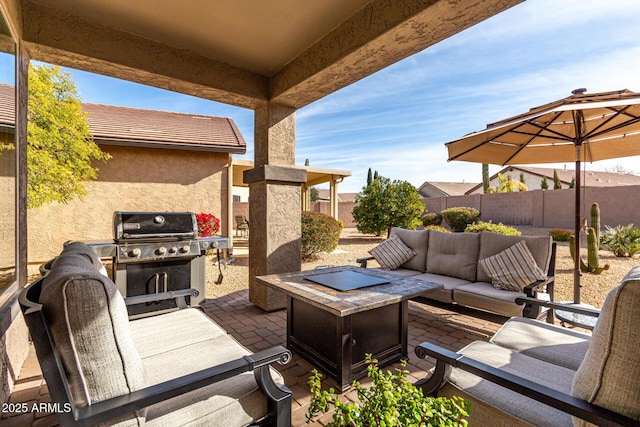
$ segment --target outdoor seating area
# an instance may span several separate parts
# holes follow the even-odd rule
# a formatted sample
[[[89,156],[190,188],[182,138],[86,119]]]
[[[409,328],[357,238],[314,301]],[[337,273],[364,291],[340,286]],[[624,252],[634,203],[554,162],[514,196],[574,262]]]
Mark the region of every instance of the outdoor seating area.
[[[407,368],[410,372],[409,381],[417,381],[425,376],[427,371],[435,365],[432,361],[419,359],[415,355],[415,347],[426,340],[456,352],[476,340],[488,341],[504,322],[506,318],[463,308],[456,311],[445,305],[428,305],[419,301],[409,301],[408,340],[408,351],[409,359]],[[222,296],[210,298],[202,305],[205,314],[250,352],[257,352],[286,343],[286,311],[266,313],[248,301],[248,290],[243,290]],[[292,426],[300,427],[305,426],[305,418],[310,398],[310,392],[307,384],[312,366],[308,361],[294,353],[291,361],[287,365],[273,364],[283,377],[286,385],[292,392]],[[36,356],[32,350],[27,360],[11,397],[12,402],[24,402],[30,405],[51,402],[51,396],[42,375]],[[14,414],[3,414],[0,424],[11,426],[34,426],[44,425],[52,427],[59,425],[57,417],[44,411],[36,413]],[[355,400],[354,391],[348,391],[343,395],[346,400]],[[324,425],[331,417],[322,416],[317,425]],[[326,385],[335,387],[335,383],[324,379]],[[384,369],[399,367],[398,362]],[[361,382],[367,385],[367,378]]]

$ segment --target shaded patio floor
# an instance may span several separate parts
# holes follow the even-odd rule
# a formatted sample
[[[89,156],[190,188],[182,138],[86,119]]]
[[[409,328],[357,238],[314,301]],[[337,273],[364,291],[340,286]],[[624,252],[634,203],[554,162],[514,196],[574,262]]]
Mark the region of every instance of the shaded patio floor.
[[[420,360],[415,356],[414,347],[424,341],[436,343],[441,346],[455,351],[476,340],[488,340],[507,319],[503,317],[493,315],[469,309],[436,304],[422,300],[414,300],[409,302],[409,327],[408,334],[409,354],[408,369],[411,373],[408,380],[415,381],[424,376],[425,371],[434,365],[428,361]],[[286,312],[283,310],[267,314],[249,302],[247,289],[226,295],[209,299],[203,305],[206,313],[230,334],[251,351],[257,351],[275,345],[285,345],[286,335]],[[283,375],[287,386],[292,390],[293,397],[292,410],[292,426],[305,426],[305,417],[310,399],[310,395],[307,383],[311,366],[309,362],[294,354],[293,361],[284,366],[274,365]],[[50,398],[33,349],[25,363],[10,399],[14,403],[27,403],[30,409],[34,403],[50,403]],[[2,426],[18,426],[49,427],[58,426],[57,416],[47,412],[29,412],[21,414],[3,413],[0,422]],[[325,415],[316,425],[321,425],[330,420],[330,416]],[[348,391],[342,396],[348,399],[353,398],[353,392]]]

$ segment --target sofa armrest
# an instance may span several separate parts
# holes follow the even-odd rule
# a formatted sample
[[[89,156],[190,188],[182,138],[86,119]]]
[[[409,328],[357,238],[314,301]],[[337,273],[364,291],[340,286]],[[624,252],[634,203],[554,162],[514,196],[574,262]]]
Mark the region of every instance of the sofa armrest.
[[[551,301],[547,301],[534,298],[526,297],[518,297],[515,301],[518,305],[527,304],[535,305],[555,310],[561,310],[585,315],[595,317],[599,317],[600,310],[595,309],[587,307],[583,307],[571,304],[558,303]]]
[[[86,425],[93,425],[126,414],[140,410],[152,405],[209,385],[238,375],[244,372],[253,371],[259,386],[269,399],[276,402],[276,409],[279,416],[286,415],[282,421],[278,417],[278,425],[290,425],[291,393],[288,388],[278,386],[273,380],[269,372],[269,364],[276,362],[287,364],[291,358],[291,353],[282,346],[277,346],[200,371],[117,397],[79,408],[72,405],[72,415],[75,420]]]
[[[428,355],[436,359],[436,366],[434,374],[451,370],[438,365],[448,365],[470,373],[491,382],[533,399],[569,414],[598,425],[627,426],[640,426],[640,422],[617,413],[534,382],[478,361],[458,353],[452,352],[430,343],[424,342],[416,347],[415,352],[419,358],[425,359]],[[426,384],[443,386],[446,382],[447,378],[441,378],[417,383],[422,387]],[[423,389],[426,394],[434,394],[438,390]]]
[[[367,263],[369,260],[373,260],[376,259],[372,256],[368,256],[370,257],[357,258],[355,262],[359,263],[361,268],[367,268]]]

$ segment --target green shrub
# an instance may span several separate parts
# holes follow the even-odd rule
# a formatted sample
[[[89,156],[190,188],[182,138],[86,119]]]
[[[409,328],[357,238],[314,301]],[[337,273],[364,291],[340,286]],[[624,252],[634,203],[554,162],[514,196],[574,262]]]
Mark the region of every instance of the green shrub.
[[[572,231],[565,229],[561,228],[557,228],[549,231],[549,235],[553,238],[554,241],[561,242],[569,241],[570,236],[574,234]]]
[[[425,230],[432,230],[450,233],[451,231],[439,225],[429,225],[424,227]]]
[[[421,219],[424,226],[428,226],[433,225],[440,226],[443,220],[443,218],[441,214],[431,213],[427,213],[423,215]]]
[[[441,211],[444,220],[454,232],[463,232],[467,226],[475,222],[480,216],[480,211],[471,207],[453,207]]]
[[[484,231],[486,231],[505,235],[516,236],[520,236],[521,232],[515,228],[510,226],[505,225],[501,223],[495,224],[490,221],[488,222],[480,221],[469,225],[465,228],[464,232],[471,232],[478,233]]]
[[[401,367],[396,374],[390,372],[384,373],[377,367],[377,361],[367,353],[366,357],[368,377],[373,381],[368,389],[363,387],[355,380],[352,385],[357,394],[357,402],[350,401],[342,402],[332,387],[327,391],[321,389],[321,374],[314,368],[309,379],[311,398],[306,421],[311,422],[320,414],[334,410],[332,418],[325,426],[329,427],[352,426],[356,427],[391,426],[421,426],[428,427],[465,426],[469,424],[465,418],[469,413],[469,404],[462,398],[455,396],[451,398],[424,396],[421,389],[406,380],[408,373],[405,360],[401,360]]]
[[[319,252],[331,252],[336,249],[342,229],[339,221],[328,215],[315,212],[302,212],[302,228],[301,232],[302,248],[302,258],[307,259]]]
[[[619,225],[614,228],[605,225],[605,232],[601,234],[601,243],[617,257],[631,257],[640,250],[640,227],[636,227],[632,224],[625,226],[621,226]]]

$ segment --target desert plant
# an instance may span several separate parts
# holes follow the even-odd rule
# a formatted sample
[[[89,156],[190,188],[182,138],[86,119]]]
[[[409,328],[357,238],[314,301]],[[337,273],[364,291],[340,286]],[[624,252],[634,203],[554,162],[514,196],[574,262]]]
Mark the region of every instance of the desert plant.
[[[580,260],[581,271],[589,272],[599,274],[603,271],[609,269],[609,265],[605,264],[602,268],[599,264],[599,250],[600,242],[599,238],[600,220],[600,212],[598,203],[593,203],[591,209],[591,224],[587,231],[587,250],[588,256],[586,266],[582,260]],[[569,239],[570,245],[570,252],[573,259],[575,259],[575,236],[571,235]],[[586,226],[586,218],[584,222]]]
[[[562,189],[562,186],[561,181],[558,175],[557,170],[554,169],[553,177],[554,185],[553,189]]]
[[[488,193],[490,188],[489,165],[487,164],[482,164],[482,177],[483,189],[483,193]]]
[[[494,224],[492,221],[484,222],[485,221],[480,221],[469,225],[465,228],[464,232],[473,232],[477,233],[479,232],[486,231],[500,234],[514,236],[518,236],[522,233],[514,227],[508,226],[501,223]]]
[[[544,190],[547,190],[549,187],[548,182],[546,176],[543,176],[543,180],[542,178],[540,188]]]
[[[424,226],[437,225],[441,225],[443,218],[441,214],[431,213],[425,213],[422,217],[421,219]]]
[[[574,233],[569,230],[561,228],[557,228],[549,231],[549,235],[553,238],[554,241],[563,242],[569,241],[570,236]]]
[[[336,249],[342,229],[340,222],[328,215],[316,212],[302,212],[301,219],[302,224],[301,235],[302,258],[307,259],[319,252],[331,252]]]
[[[463,399],[456,396],[449,398],[424,396],[421,389],[406,380],[408,373],[406,369],[406,361],[402,360],[400,369],[396,369],[396,374],[391,372],[383,373],[377,365],[377,361],[369,354],[366,355],[368,377],[372,379],[371,387],[366,389],[355,380],[352,385],[356,391],[359,402],[342,402],[331,387],[328,392],[321,389],[321,375],[314,369],[309,379],[311,398],[306,421],[311,422],[319,415],[334,409],[332,421],[325,425],[328,427],[351,426],[363,427],[384,426],[467,426],[468,422],[464,418],[469,414],[469,404]]]
[[[424,227],[425,230],[433,230],[437,231],[450,233],[451,231],[439,225],[429,225]]]
[[[392,227],[399,227],[407,229],[415,229],[420,223],[420,216],[424,210],[424,205],[416,188],[407,181],[396,180],[392,181],[388,178],[380,176],[373,179],[371,185],[364,187],[356,197],[357,204],[353,209],[352,214],[358,230],[362,233],[381,235],[385,232],[389,232]]]
[[[615,257],[632,257],[636,252],[640,251],[640,227],[636,227],[632,224],[625,226],[619,225],[613,228],[605,225],[605,231],[602,233],[601,240],[604,247],[614,253]]]
[[[463,232],[467,226],[475,222],[480,216],[480,211],[471,207],[453,207],[441,211],[444,220],[454,232]]]

